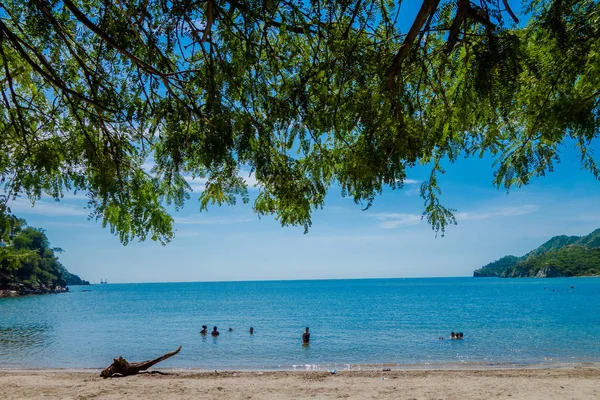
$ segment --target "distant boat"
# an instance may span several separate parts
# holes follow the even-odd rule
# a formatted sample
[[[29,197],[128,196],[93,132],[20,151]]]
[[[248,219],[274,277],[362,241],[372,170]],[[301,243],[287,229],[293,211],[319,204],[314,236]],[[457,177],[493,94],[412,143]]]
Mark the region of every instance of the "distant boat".
[[[107,284],[107,280],[106,279],[102,280],[101,278],[100,284]]]

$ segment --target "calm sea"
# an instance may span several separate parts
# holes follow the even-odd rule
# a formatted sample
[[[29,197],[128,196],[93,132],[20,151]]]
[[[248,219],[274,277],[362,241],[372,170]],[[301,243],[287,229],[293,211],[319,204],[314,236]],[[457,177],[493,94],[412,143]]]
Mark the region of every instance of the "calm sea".
[[[416,365],[476,363],[489,364],[517,364],[600,361],[600,278],[522,279],[464,278],[433,278],[429,279],[393,279],[144,284],[115,284],[74,287],[66,294],[0,299],[0,367],[5,368],[104,368],[119,354],[131,361],[150,359],[183,345],[180,354],[162,363],[162,367],[216,369],[339,369],[381,364]],[[202,324],[219,327],[219,338],[204,337],[199,334]],[[310,346],[302,347],[301,335],[307,325],[312,333]],[[465,338],[461,341],[447,340],[451,331],[463,331]],[[252,337],[248,332],[250,326],[255,327]]]

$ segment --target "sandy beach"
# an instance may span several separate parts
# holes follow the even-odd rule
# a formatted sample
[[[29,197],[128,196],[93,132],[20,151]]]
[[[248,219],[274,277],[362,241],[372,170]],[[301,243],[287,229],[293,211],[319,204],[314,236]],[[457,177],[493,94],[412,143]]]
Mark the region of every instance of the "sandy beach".
[[[163,374],[151,373],[122,378],[101,379],[96,371],[67,371],[61,370],[23,371],[0,370],[0,386],[3,399],[55,399],[121,399],[125,398],[162,399],[399,399],[492,399],[496,398],[525,399],[600,399],[600,368],[595,364],[590,366],[580,365],[554,368],[439,370],[347,371],[340,371],[335,375],[317,371],[239,372],[228,371],[210,372],[188,372],[176,371]]]

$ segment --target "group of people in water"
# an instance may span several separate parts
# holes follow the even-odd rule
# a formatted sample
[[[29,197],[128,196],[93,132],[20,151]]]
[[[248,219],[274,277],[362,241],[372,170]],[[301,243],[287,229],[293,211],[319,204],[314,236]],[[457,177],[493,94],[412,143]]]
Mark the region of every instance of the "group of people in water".
[[[308,345],[310,342],[310,336],[309,327],[306,327],[304,332],[302,335],[302,339],[303,345]],[[450,339],[453,340],[461,340],[465,338],[463,332],[451,332]],[[217,326],[214,326],[212,331],[211,336],[215,337],[220,335]],[[207,335],[208,331],[207,325],[202,325],[202,329],[200,332],[201,335]],[[254,328],[250,326],[249,332],[251,336],[254,332]],[[230,326],[227,331],[232,332],[233,330]],[[443,341],[444,337],[441,336],[438,338]]]
[[[217,336],[220,334],[216,325],[215,327],[214,325],[213,330],[211,333],[211,336]],[[200,332],[201,335],[206,335],[207,333],[207,327],[206,325],[202,325],[202,329]],[[230,329],[231,331],[231,328]]]
[[[302,339],[304,345],[309,344],[310,340],[310,336],[309,329],[307,326],[306,328],[303,334],[302,335]],[[211,336],[216,337],[220,335],[220,334],[216,325],[215,327],[214,325],[212,333],[211,331]],[[208,333],[208,329],[206,325],[202,325],[202,329],[199,333],[204,336]],[[252,335],[254,332],[254,328],[250,326],[249,330],[249,334]],[[230,326],[227,331],[232,332],[233,330]]]
[[[309,327],[306,327],[302,335],[302,339],[303,345],[308,345],[310,342],[310,336]],[[461,340],[465,338],[463,332],[452,332],[449,339],[454,340]],[[212,331],[211,336],[215,337],[220,335],[217,326],[214,326]],[[202,325],[202,329],[200,332],[201,335],[207,335],[208,331],[207,325]],[[249,333],[251,336],[254,332],[254,328],[250,326]],[[233,330],[230,326],[227,331],[232,332]],[[441,341],[445,338],[441,336],[439,338]]]
[[[220,334],[216,325],[215,327],[214,325],[213,330],[211,333],[211,336],[215,337],[220,335]],[[201,335],[205,335],[208,333],[206,325],[202,325],[202,329],[200,332]],[[253,334],[254,330],[253,327],[250,327],[249,333],[252,334]],[[232,332],[233,330],[230,326],[227,331]]]
[[[451,332],[450,338],[448,339],[455,340],[460,340],[464,339],[464,334],[461,332]],[[440,335],[439,340],[444,340],[444,337]]]

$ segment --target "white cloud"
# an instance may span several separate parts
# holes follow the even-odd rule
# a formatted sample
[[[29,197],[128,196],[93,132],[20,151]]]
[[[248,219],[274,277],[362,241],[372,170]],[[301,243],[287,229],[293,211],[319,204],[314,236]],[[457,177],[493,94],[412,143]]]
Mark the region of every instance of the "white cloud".
[[[85,222],[78,223],[78,222],[53,221],[52,221],[46,221],[45,223],[44,221],[44,226],[55,226],[65,228],[81,228],[86,229],[95,226],[92,222],[85,223]]]
[[[14,214],[29,214],[49,216],[86,216],[90,213],[83,208],[72,205],[58,202],[37,201],[33,207],[29,199],[19,198],[8,204]]]
[[[254,173],[252,172],[242,170],[241,172],[240,170],[240,175],[245,181],[248,186],[248,190],[257,189],[261,186],[260,185],[256,178]]]
[[[518,216],[532,213],[538,210],[540,206],[534,205],[523,205],[518,206],[494,209],[483,212],[457,212],[454,215],[458,221],[479,221],[499,217],[505,217]],[[396,229],[394,228],[416,225],[420,223],[422,219],[422,215],[402,213],[379,213],[369,215],[380,221],[377,226],[383,229]]]
[[[205,190],[208,179],[204,178],[193,178],[190,176],[183,177],[190,186],[194,192],[201,192]],[[243,178],[248,187],[248,190],[257,190],[261,187],[254,174],[254,173],[242,170],[239,174],[240,177]]]
[[[200,192],[204,191],[206,187],[207,179],[203,178],[194,178],[190,176],[185,176],[184,178],[185,180],[194,192]]]
[[[175,223],[185,225],[227,225],[247,222],[255,220],[254,218],[246,217],[207,217],[200,214],[196,214],[189,217],[179,217],[175,218]]]
[[[193,178],[190,176],[183,177],[190,186],[194,192],[201,192],[205,190],[208,180],[205,178]],[[260,186],[254,174],[246,171],[240,171],[239,176],[243,178],[248,187],[248,190],[257,190]]]
[[[378,213],[370,215],[380,221],[378,225],[380,228],[387,229],[394,229],[399,227],[415,225],[421,223],[421,215],[401,213]]]
[[[455,213],[456,219],[460,221],[473,220],[484,220],[495,217],[503,217],[518,216],[528,214],[535,212],[540,208],[536,205],[522,205],[518,206],[494,209],[489,211],[481,212],[461,212]]]
[[[403,180],[396,180],[397,185],[398,184],[409,185],[420,185],[422,182],[418,180],[407,178]]]
[[[175,234],[176,238],[179,238],[196,237],[200,236],[204,233],[197,231],[182,231],[184,232],[177,231]]]
[[[156,165],[155,164],[153,160],[147,160],[142,164],[142,168],[145,172],[150,173],[151,173],[152,168]]]
[[[420,184],[421,182],[417,180],[411,179],[406,179],[402,182],[407,185],[413,185]]]
[[[421,192],[420,187],[414,187],[406,190],[404,190],[404,194],[408,196],[411,196],[420,195]]]
[[[63,196],[62,199],[70,199],[83,200],[87,200],[87,197],[86,192],[82,191],[80,191],[76,193],[68,192],[63,192]]]
[[[397,180],[397,184],[402,184],[403,186],[403,193],[408,196],[412,196],[420,194],[420,186],[422,182],[418,180],[406,178],[403,181]]]

